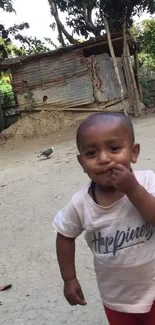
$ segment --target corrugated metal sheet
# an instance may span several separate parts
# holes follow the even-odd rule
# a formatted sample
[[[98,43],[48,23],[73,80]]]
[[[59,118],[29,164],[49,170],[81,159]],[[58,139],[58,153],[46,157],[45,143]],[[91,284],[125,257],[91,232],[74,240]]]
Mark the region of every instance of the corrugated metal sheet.
[[[34,88],[32,87],[40,86],[41,82],[41,73],[40,69],[39,60],[35,60],[37,61],[26,63],[27,64],[22,64],[19,66],[12,67],[11,72],[12,72],[13,82],[15,92],[21,92],[25,91],[29,88]]]
[[[103,51],[99,52],[108,53],[110,56],[110,53],[106,34],[103,35],[96,38],[92,38],[84,42],[75,44],[76,45],[72,45],[65,47],[61,47],[55,50],[43,53],[38,53],[25,56],[21,57],[17,57],[0,61],[0,67],[5,69],[15,65],[16,64],[20,64],[32,61],[34,62],[35,60],[45,58],[52,56],[59,56],[62,54],[77,50],[85,51],[88,55],[85,56],[89,56],[90,54],[89,50],[93,48],[97,48],[101,47]],[[123,37],[122,33],[112,33],[111,36],[112,41],[116,57],[120,57],[122,56],[123,48]],[[136,48],[137,50],[137,45],[135,41],[135,40],[130,33],[127,33],[127,39],[131,55],[134,55],[135,51]]]
[[[91,66],[93,83],[94,85],[94,94],[96,99],[99,103],[111,101],[122,98],[121,97],[121,93],[119,84],[116,77],[112,60],[107,54],[102,54],[88,58],[89,64]],[[118,62],[119,69],[122,85],[123,85],[124,95],[125,96],[127,95],[127,91],[124,76],[121,62]]]
[[[21,109],[28,108],[32,101],[35,106],[44,108],[49,106],[54,109],[65,109],[69,107],[74,107],[94,102],[93,91],[93,87],[90,73],[88,68],[87,61],[84,57],[81,51],[77,50],[71,53],[64,53],[57,57],[48,57],[26,63],[17,68],[17,66],[13,72],[13,77],[14,89],[18,96],[19,105]],[[48,96],[46,101],[44,104],[43,97]],[[33,94],[33,99],[31,98],[31,94]]]
[[[62,53],[58,56],[54,56],[42,57],[33,61],[23,62],[23,64],[16,66],[12,69],[13,83],[15,92],[16,92],[20,110],[46,109],[53,110],[64,110],[68,109],[73,110],[83,109],[90,110],[98,110],[101,106],[105,107],[109,105],[109,103],[114,104],[119,101],[121,96],[112,61],[108,54],[102,54],[85,58],[82,51],[78,49],[68,53]],[[119,62],[119,68],[125,97],[127,93],[121,62]]]

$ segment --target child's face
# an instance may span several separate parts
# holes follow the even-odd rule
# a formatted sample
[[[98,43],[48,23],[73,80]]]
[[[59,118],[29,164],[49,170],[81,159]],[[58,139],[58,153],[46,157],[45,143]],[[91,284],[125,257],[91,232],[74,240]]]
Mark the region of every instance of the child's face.
[[[91,180],[92,180],[97,184],[101,186],[107,187],[111,187],[111,179],[112,169],[118,164],[122,165],[129,169],[131,168],[131,163],[136,163],[139,153],[139,144],[133,145],[128,128],[119,121],[102,121],[93,125],[87,126],[85,130],[82,133],[80,143],[80,153],[78,159],[85,173],[87,173]]]

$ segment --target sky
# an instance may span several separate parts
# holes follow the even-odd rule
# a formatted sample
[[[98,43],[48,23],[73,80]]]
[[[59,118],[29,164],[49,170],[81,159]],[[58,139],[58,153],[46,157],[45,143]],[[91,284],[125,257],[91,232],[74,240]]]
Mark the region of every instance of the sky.
[[[24,31],[23,34],[30,36],[35,36],[40,39],[44,39],[44,37],[48,37],[51,38],[56,44],[57,37],[57,33],[52,31],[52,30],[49,26],[54,21],[50,13],[49,5],[47,0],[13,0],[15,11],[16,9],[16,14],[12,13],[6,13],[2,11],[0,13],[0,20],[3,25],[4,23],[6,27],[9,27],[15,24],[18,24],[22,22],[28,22],[30,26],[30,28],[29,29]],[[65,23],[65,17],[62,13],[60,17],[63,23]],[[141,18],[141,20],[150,17],[146,14],[144,14]],[[135,20],[139,20],[137,16]]]
[[[45,37],[49,37],[54,40],[57,36],[55,32],[54,33],[50,27],[49,27],[52,22],[54,21],[50,13],[50,9],[47,0],[14,0],[13,3],[14,9],[16,10],[16,14],[12,13],[1,12],[0,15],[0,19],[1,23],[5,24],[6,27],[12,26],[14,24],[18,24],[22,22],[28,22],[30,26],[30,28],[29,29],[24,31],[24,34],[31,36],[35,36],[40,39],[42,39]]]

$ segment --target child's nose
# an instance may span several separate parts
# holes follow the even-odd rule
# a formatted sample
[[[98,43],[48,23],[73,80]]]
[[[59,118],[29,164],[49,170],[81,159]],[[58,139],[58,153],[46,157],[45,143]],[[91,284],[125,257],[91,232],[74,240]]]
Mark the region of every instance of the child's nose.
[[[106,164],[110,162],[110,160],[108,152],[104,151],[101,151],[99,155],[99,164]]]

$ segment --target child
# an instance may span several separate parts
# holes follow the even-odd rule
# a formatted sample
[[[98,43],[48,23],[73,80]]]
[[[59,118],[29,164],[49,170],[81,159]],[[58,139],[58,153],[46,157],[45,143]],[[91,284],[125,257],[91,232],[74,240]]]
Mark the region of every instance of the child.
[[[75,240],[84,230],[86,241],[94,256],[94,266],[98,285],[101,297],[110,325],[155,325],[155,233],[154,229],[155,221],[155,174],[151,171],[133,171],[130,163],[136,163],[140,150],[140,145],[135,143],[133,127],[129,119],[120,113],[113,113],[103,112],[94,114],[82,122],[77,132],[78,161],[91,180],[90,184],[74,194],[68,205],[56,214],[54,221],[54,226],[57,231],[57,255],[61,273],[64,283],[64,294],[70,305],[87,305],[84,296],[76,275],[75,264]]]

